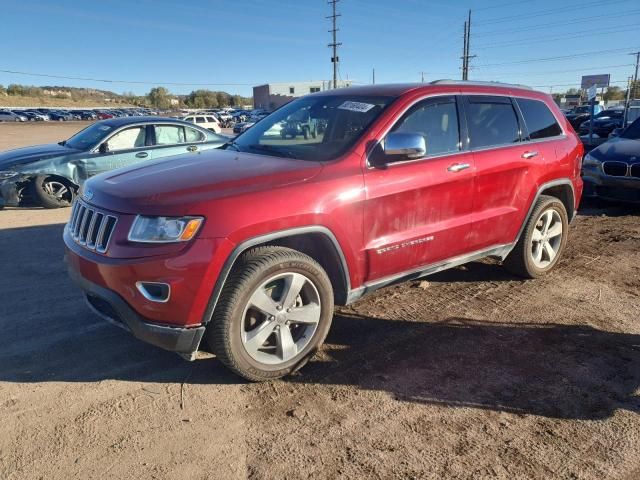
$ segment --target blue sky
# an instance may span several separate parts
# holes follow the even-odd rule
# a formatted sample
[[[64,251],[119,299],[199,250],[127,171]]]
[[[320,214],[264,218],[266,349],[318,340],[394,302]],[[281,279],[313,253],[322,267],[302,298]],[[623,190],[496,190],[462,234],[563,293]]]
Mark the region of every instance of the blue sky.
[[[2,50],[0,70],[145,83],[102,82],[41,77],[0,72],[0,84],[61,85],[101,88],[121,92],[146,93],[153,85],[164,85],[176,93],[187,93],[198,87],[249,95],[254,84],[331,78],[329,19],[330,7],[325,0],[115,0],[108,1],[72,0],[0,0],[2,15]],[[341,0],[338,5],[341,48],[340,77],[370,84],[372,68],[376,69],[376,83],[419,81],[423,70],[427,81],[439,78],[460,78],[463,24],[468,8],[473,10],[472,43],[473,62],[470,79],[525,83],[546,91],[562,91],[579,84],[581,74],[611,73],[614,84],[622,86],[633,72],[631,51],[640,50],[640,3],[636,0],[546,0],[530,1],[485,0]],[[604,52],[587,56],[567,57],[587,52]]]

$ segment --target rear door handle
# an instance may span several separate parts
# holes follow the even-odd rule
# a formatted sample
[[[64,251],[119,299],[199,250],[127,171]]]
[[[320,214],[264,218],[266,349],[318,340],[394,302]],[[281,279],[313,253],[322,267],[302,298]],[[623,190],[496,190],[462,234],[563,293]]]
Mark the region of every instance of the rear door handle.
[[[446,169],[450,172],[459,172],[466,169],[470,168],[470,164],[464,163],[457,163],[450,166]]]
[[[136,154],[136,157],[139,158],[144,158],[148,157],[148,153],[146,152],[140,152]]]
[[[189,152],[193,152],[197,150],[197,146],[191,145],[192,146],[188,146],[187,149]]]
[[[530,159],[535,157],[538,156],[538,152],[536,151],[527,151],[520,156],[525,159]]]

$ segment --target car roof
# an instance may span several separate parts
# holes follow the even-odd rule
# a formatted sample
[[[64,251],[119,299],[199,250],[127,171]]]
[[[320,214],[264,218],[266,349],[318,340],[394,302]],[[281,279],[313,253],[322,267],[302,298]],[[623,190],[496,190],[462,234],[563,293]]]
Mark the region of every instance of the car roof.
[[[119,127],[131,124],[148,123],[159,123],[166,122],[179,123],[184,124],[188,126],[193,126],[193,124],[188,122],[183,121],[177,118],[170,117],[152,116],[136,116],[132,117],[116,117],[109,119],[101,121],[104,124],[109,125],[115,127]]]
[[[467,81],[457,80],[437,80],[429,83],[410,83],[388,84],[381,84],[358,86],[354,86],[322,91],[312,95],[350,95],[375,96],[379,95],[384,96],[400,96],[412,91],[423,91],[426,93],[430,90],[442,90],[443,87],[455,91],[463,91],[467,89],[475,91],[479,88],[484,89],[485,87],[488,95],[493,91],[497,92],[512,91],[517,90],[521,93],[531,93],[536,92],[528,86],[494,82]]]

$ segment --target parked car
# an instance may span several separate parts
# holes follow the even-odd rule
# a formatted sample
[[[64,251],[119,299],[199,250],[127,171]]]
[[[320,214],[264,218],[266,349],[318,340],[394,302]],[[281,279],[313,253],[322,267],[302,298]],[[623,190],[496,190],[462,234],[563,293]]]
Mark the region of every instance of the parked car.
[[[256,122],[238,122],[240,123],[236,123],[233,127],[233,133],[238,134],[245,132],[247,130],[252,127],[255,123]]]
[[[593,133],[602,138],[607,138],[614,129],[622,126],[624,111],[623,109],[607,109],[594,116],[593,121]],[[589,134],[590,124],[591,120],[587,120],[580,125],[578,132],[581,136]]]
[[[23,122],[27,121],[27,117],[22,115],[19,115],[10,111],[6,110],[0,110],[0,122]]]
[[[96,115],[99,120],[102,120],[114,118],[114,115],[109,112],[105,111],[101,110],[103,111],[96,111]]]
[[[212,131],[216,133],[220,133],[221,129],[220,125],[217,119],[212,113],[208,115],[190,115],[182,117],[182,120],[192,123],[194,123],[201,127]]]
[[[294,138],[299,135],[303,136],[304,139],[313,138],[315,139],[318,131],[317,126],[317,119],[311,117],[308,111],[300,111],[293,115],[289,116],[280,132],[282,138],[290,137]]]
[[[29,116],[33,116],[35,122],[36,121],[48,121],[50,120],[49,115],[36,110],[27,110],[23,113],[27,114],[28,118],[31,119]]]
[[[438,81],[427,85],[374,85],[327,91],[295,99],[218,150],[125,169],[88,180],[76,201],[64,233],[69,271],[96,312],[128,329],[134,336],[193,360],[204,338],[220,361],[238,374],[252,381],[275,379],[299,369],[319,349],[331,325],[334,304],[348,304],[377,289],[407,279],[413,279],[487,256],[501,258],[509,270],[530,279],[547,274],[557,263],[566,245],[569,223],[575,214],[582,190],[579,165],[584,148],[549,95],[521,87],[480,82]],[[266,136],[270,128],[303,110],[328,126],[314,141]]]
[[[151,160],[155,161],[170,156],[191,152],[199,152],[219,147],[228,141],[227,137],[221,136],[192,124],[174,119],[155,117],[132,117],[134,118],[111,119],[94,123],[67,140],[59,143],[22,148],[0,153],[0,208],[7,206],[38,205],[48,208],[69,206],[80,186],[89,178],[95,175],[124,166]]]
[[[59,111],[55,110],[57,111],[50,111],[49,114],[50,120],[55,121],[69,121],[74,120],[73,115],[67,112]]]
[[[570,113],[566,114],[567,119],[575,130],[578,130],[583,122],[589,119],[591,115],[591,105],[582,105],[573,109]],[[596,104],[598,105],[594,105],[594,115],[599,114],[603,109],[602,105]]]
[[[88,110],[77,110],[72,112],[77,118],[79,120],[95,120],[97,119],[97,115],[92,111]]]
[[[588,197],[635,203],[640,203],[640,119],[637,119],[617,137],[611,139],[589,152],[584,158],[583,165],[584,195]]]

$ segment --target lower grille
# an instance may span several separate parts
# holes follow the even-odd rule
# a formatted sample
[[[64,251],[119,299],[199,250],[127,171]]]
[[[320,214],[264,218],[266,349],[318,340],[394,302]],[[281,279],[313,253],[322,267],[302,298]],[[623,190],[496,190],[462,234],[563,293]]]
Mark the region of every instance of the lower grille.
[[[613,176],[626,176],[628,169],[628,164],[621,162],[613,161],[603,162],[603,170],[606,175]]]
[[[73,204],[70,221],[67,225],[68,230],[75,242],[90,250],[100,253],[106,252],[117,221],[117,217],[104,213],[90,206],[81,200],[77,199]]]
[[[640,163],[638,163],[630,166],[630,173],[631,177],[640,178]]]

